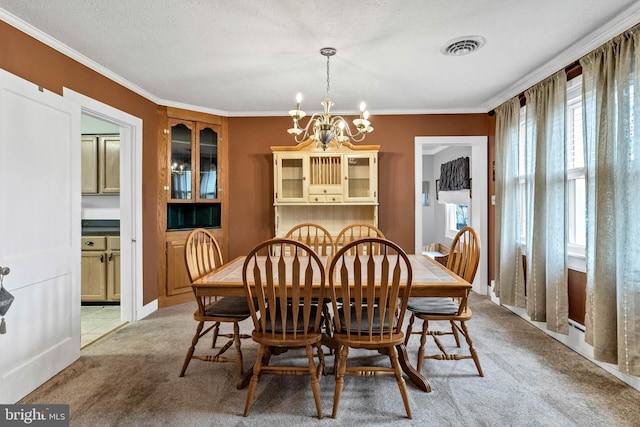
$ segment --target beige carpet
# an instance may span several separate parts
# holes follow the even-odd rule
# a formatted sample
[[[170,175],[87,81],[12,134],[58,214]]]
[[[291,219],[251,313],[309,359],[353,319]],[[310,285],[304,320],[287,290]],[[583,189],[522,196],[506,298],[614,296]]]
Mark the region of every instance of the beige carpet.
[[[358,426],[384,425],[497,426],[640,426],[640,393],[510,312],[494,304],[486,297],[472,295],[471,303],[475,318],[468,324],[486,377],[479,377],[472,361],[426,361],[423,370],[430,380],[433,392],[424,393],[408,382],[413,420],[406,420],[400,395],[393,377],[366,378],[346,377],[338,418],[330,419],[333,400],[334,378],[326,375],[321,382],[324,419],[317,420],[312,394],[307,377],[284,377],[262,376],[249,418],[242,417],[247,390],[237,390],[233,364],[216,364],[193,360],[184,378],[178,376],[196,324],[191,318],[196,302],[160,310],[140,322],[129,324],[84,349],[80,359],[20,402],[44,404],[61,403],[70,404],[71,426],[301,426],[305,425]],[[249,367],[255,358],[256,346],[249,340],[244,340],[245,367]],[[411,362],[415,364],[416,340],[408,345]],[[196,350],[204,351],[210,340],[204,339]],[[296,357],[297,352],[274,357]],[[249,332],[250,323],[241,324]],[[326,360],[331,366],[332,356]]]

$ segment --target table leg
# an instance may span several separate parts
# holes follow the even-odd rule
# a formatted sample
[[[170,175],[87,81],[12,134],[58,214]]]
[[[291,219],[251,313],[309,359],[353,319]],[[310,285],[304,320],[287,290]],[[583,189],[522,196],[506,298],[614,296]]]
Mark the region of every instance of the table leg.
[[[236,386],[238,390],[243,389],[247,387],[250,381],[253,374],[253,366],[245,372],[244,373],[239,379]]]
[[[406,348],[404,344],[400,344],[396,346],[399,358],[400,364],[404,373],[408,376],[411,381],[422,390],[426,392],[431,392],[431,387],[427,379],[419,372],[409,363],[408,354]]]

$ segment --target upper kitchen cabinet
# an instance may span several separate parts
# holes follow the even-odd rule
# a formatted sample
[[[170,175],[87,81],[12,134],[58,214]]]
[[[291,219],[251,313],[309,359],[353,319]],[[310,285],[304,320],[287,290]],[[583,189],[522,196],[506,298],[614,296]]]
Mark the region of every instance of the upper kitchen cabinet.
[[[118,195],[120,187],[120,140],[119,135],[83,135],[81,141],[82,185],[82,193],[88,195]]]

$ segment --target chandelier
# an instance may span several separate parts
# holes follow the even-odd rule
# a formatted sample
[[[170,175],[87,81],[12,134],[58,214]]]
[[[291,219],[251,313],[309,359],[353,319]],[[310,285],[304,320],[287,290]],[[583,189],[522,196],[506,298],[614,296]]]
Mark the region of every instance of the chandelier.
[[[327,85],[326,89],[327,93],[326,99],[320,104],[324,106],[324,113],[314,113],[304,127],[301,127],[300,120],[306,116],[305,112],[300,110],[300,104],[303,97],[299,92],[296,97],[296,109],[289,111],[289,115],[293,118],[293,128],[288,129],[288,133],[294,136],[297,143],[300,143],[310,138],[316,142],[316,146],[326,150],[331,141],[335,141],[335,145],[339,148],[347,141],[360,142],[365,139],[366,135],[374,130],[370,125],[368,111],[366,111],[364,102],[360,104],[360,117],[352,121],[357,131],[354,133],[344,118],[340,116],[330,116],[330,109],[333,104],[329,97],[330,83],[330,57],[336,54],[336,49],[327,47],[320,49],[320,53],[327,58]]]

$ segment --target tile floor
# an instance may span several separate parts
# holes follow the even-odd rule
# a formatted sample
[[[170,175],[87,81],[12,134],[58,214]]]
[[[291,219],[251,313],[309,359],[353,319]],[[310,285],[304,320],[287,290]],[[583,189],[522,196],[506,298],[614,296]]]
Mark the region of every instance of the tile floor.
[[[127,322],[120,321],[120,305],[96,305],[84,306],[81,306],[81,349]]]

